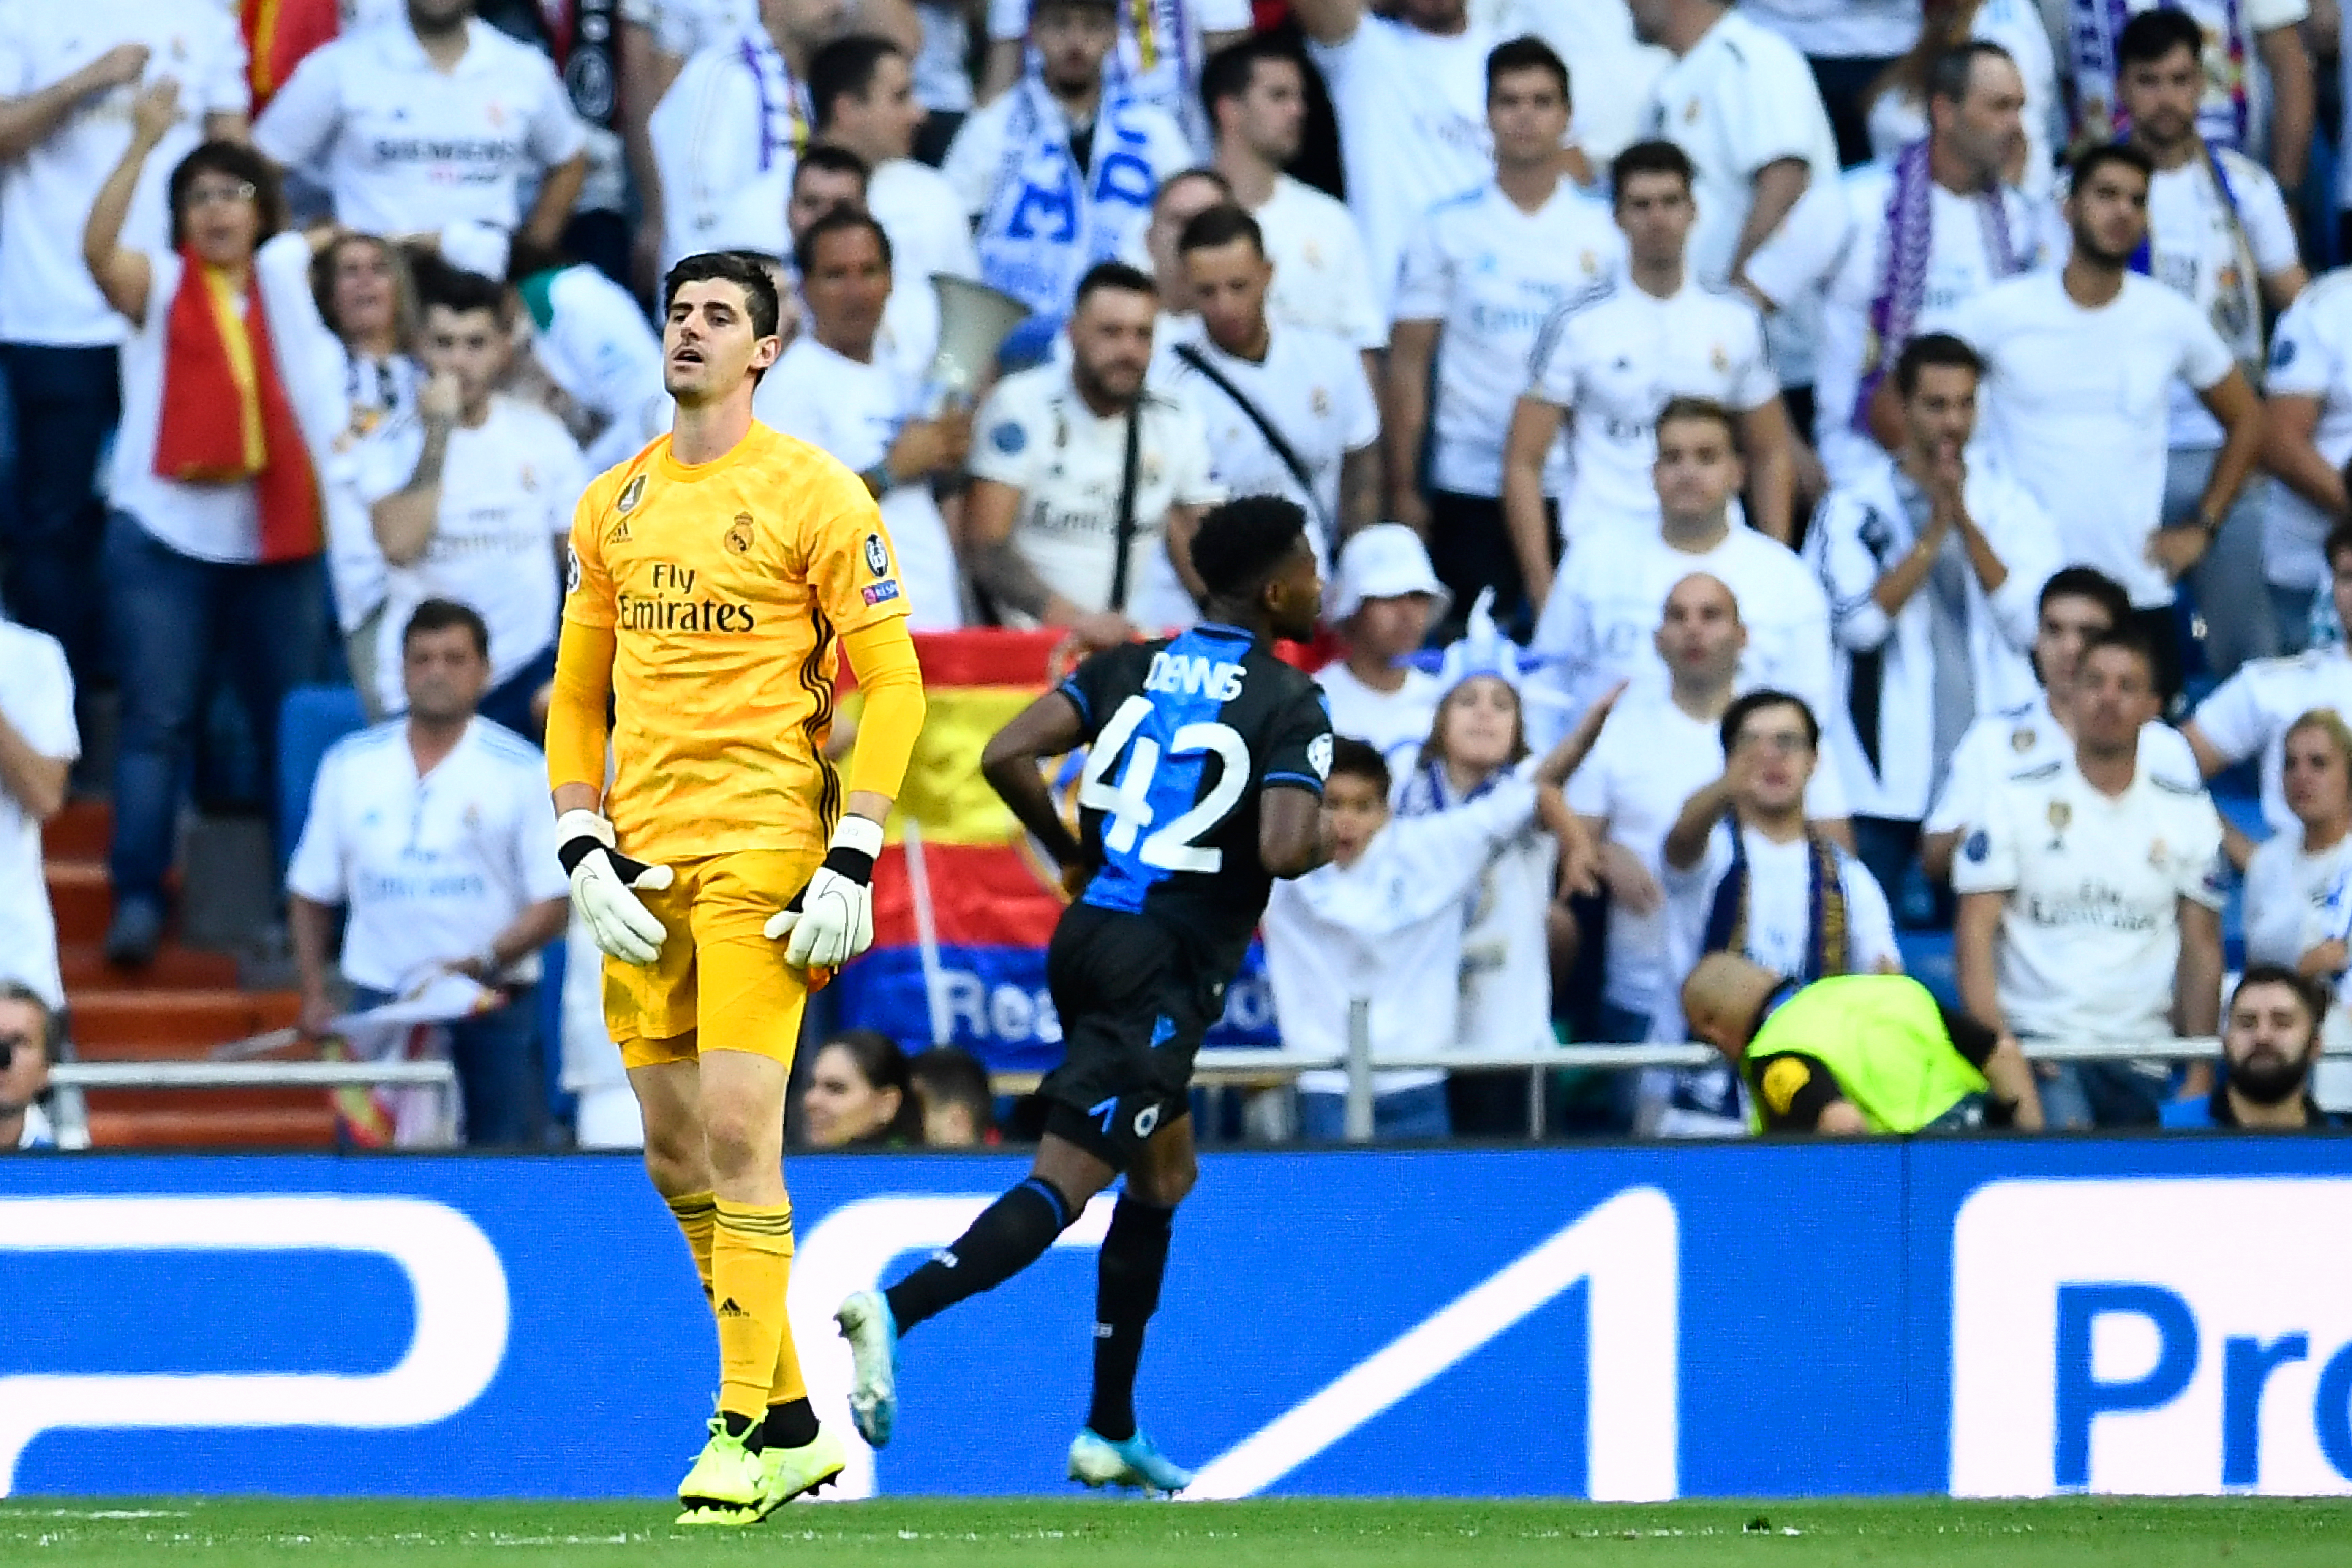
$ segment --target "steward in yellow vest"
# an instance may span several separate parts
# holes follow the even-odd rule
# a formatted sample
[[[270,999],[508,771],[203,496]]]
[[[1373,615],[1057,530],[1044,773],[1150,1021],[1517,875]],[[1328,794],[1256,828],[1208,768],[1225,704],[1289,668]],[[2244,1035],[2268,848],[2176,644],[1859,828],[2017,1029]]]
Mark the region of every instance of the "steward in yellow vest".
[[[2013,1038],[1943,1006],[1916,980],[1898,974],[1851,974],[1801,984],[1733,952],[1706,954],[1684,984],[1683,1003],[1693,1034],[1716,1046],[1740,1073],[1749,1092],[1751,1126],[1759,1131],[1844,1133],[1963,1131],[1988,1124],[2038,1131],[2044,1123],[2031,1067]]]

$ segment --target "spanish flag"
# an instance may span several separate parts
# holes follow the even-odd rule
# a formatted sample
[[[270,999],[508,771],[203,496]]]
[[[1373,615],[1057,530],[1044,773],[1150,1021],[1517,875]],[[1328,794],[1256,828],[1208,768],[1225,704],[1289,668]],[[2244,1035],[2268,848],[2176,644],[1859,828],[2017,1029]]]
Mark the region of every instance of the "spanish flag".
[[[1003,1072],[1045,1071],[1061,1059],[1061,1032],[1045,981],[1045,950],[1066,903],[1056,868],[1046,861],[978,771],[981,754],[993,733],[1066,674],[1072,660],[1057,632],[969,631],[915,635],[929,709],[874,878],[876,943],[833,982],[845,1027],[872,1027],[912,1049],[933,1043],[936,1031]],[[1226,1024],[1209,1037],[1216,1045],[1272,1045],[1276,1037],[1255,950],[1230,992]],[[1080,752],[1055,769],[1056,789],[1073,817]],[[927,977],[920,940],[926,910],[939,956],[938,970]],[[911,821],[920,846],[910,862],[904,825]]]

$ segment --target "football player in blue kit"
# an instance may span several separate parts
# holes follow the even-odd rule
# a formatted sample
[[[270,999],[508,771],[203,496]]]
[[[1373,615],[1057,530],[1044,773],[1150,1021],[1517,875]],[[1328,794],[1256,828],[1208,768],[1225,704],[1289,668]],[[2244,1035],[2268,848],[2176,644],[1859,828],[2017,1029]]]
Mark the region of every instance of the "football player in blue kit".
[[[1009,1279],[1039,1258],[1096,1194],[1125,1176],[1100,1253],[1091,1413],[1068,1454],[1072,1479],[1172,1494],[1192,1479],[1136,1426],[1132,1393],[1145,1327],[1158,1302],[1175,1209],[1197,1176],[1188,1093],[1193,1059],[1265,910],[1273,879],[1303,876],[1328,858],[1320,801],[1334,740],[1316,684],[1273,656],[1273,640],[1313,636],[1322,588],[1300,507],[1259,495],[1223,503],[1202,519],[1191,553],[1207,594],[1202,623],[1175,637],[1097,653],[1008,724],[987,747],[982,771],[1016,816],[1064,867],[1086,872],[1085,889],[1061,918],[1047,952],[1047,982],[1065,1032],[1066,1058],[1039,1086],[1050,1110],[1030,1177],[1000,1197],[954,1244],[887,1289],[851,1295],[835,1314],[856,1361],[852,1415],[873,1447],[888,1442],[895,1415],[896,1342],[916,1325]],[[1061,817],[1039,762],[1087,746],[1080,786],[1081,832],[1074,837]]]

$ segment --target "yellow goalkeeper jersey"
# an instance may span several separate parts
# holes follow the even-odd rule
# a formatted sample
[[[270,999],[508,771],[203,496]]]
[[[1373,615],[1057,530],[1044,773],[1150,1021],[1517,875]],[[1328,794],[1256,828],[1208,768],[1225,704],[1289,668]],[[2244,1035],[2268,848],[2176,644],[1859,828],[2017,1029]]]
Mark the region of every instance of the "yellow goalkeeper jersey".
[[[659,863],[747,849],[803,849],[824,846],[844,806],[841,777],[823,753],[833,722],[840,635],[908,612],[892,542],[864,482],[825,452],[757,423],[728,455],[698,467],[676,461],[667,435],[596,479],[580,500],[572,526],[565,620],[614,632],[614,777],[605,810],[625,854]]]

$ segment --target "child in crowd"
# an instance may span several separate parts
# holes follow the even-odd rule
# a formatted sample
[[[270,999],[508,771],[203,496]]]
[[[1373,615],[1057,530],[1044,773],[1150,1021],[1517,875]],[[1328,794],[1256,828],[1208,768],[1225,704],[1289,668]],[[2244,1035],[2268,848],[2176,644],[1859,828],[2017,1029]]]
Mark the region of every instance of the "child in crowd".
[[[1528,1053],[1553,1045],[1552,978],[1574,967],[1576,923],[1554,894],[1594,891],[1597,850],[1589,829],[1570,815],[1523,831],[1491,858],[1471,893],[1462,946],[1457,1047],[1466,1052]],[[1397,814],[1405,820],[1458,810],[1538,767],[1528,757],[1520,649],[1498,632],[1488,611],[1491,594],[1483,594],[1471,611],[1464,637],[1448,648],[1436,683],[1444,693],[1426,742],[1397,787]],[[1528,1128],[1525,1071],[1454,1074],[1447,1089],[1456,1131],[1473,1135],[1523,1135]],[[1606,700],[1597,704],[1544,767],[1570,751],[1580,762],[1610,708]]]
[[[1328,615],[1345,643],[1345,657],[1318,673],[1336,735],[1366,742],[1393,766],[1409,758],[1429,734],[1440,692],[1437,679],[1402,661],[1420,648],[1435,619],[1445,612],[1451,596],[1436,578],[1420,537],[1402,524],[1379,523],[1352,534],[1340,552]]]
[[[1461,809],[1392,822],[1389,803],[1391,774],[1380,754],[1361,740],[1337,739],[1323,802],[1333,840],[1333,860],[1305,878],[1275,883],[1263,924],[1267,966],[1286,1046],[1301,1051],[1346,1051],[1352,1003],[1367,1004],[1373,1057],[1415,1055],[1455,1049],[1464,916],[1471,892],[1496,855],[1528,833],[1536,818],[1539,785],[1512,777]],[[1452,1127],[1441,1072],[1416,1068],[1375,1074],[1374,1131],[1381,1139],[1445,1137]],[[1346,1076],[1334,1071],[1308,1073],[1301,1078],[1301,1132],[1310,1140],[1337,1140],[1343,1129]]]

